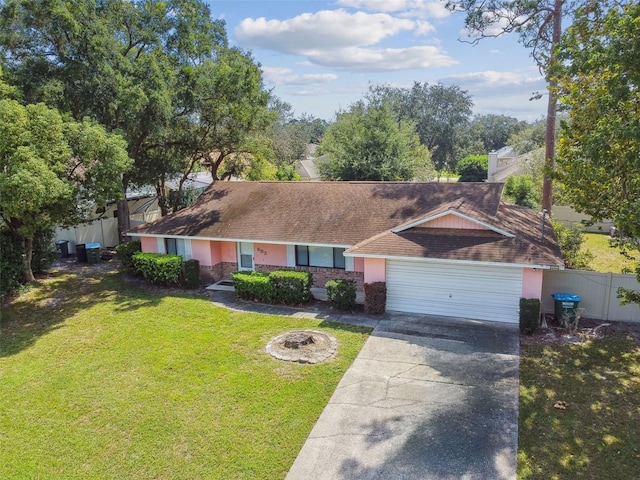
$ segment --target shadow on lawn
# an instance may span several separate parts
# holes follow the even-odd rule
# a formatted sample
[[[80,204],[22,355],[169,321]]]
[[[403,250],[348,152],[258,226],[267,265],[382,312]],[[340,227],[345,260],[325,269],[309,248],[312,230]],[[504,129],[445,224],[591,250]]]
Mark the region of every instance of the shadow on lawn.
[[[66,321],[78,313],[103,302],[111,302],[116,312],[131,311],[144,307],[157,305],[161,300],[159,296],[147,293],[137,288],[125,285],[115,267],[92,268],[85,265],[81,265],[54,271],[39,279],[30,292],[19,297],[2,309],[0,328],[0,357],[11,356],[31,346],[41,337],[63,326]]]
[[[637,406],[640,400],[640,348],[631,335],[621,333],[610,338],[598,339],[571,345],[562,344],[526,346],[521,369],[519,477],[525,479],[562,478],[635,478],[640,470],[640,450],[637,443],[637,426],[640,422],[640,411]]]

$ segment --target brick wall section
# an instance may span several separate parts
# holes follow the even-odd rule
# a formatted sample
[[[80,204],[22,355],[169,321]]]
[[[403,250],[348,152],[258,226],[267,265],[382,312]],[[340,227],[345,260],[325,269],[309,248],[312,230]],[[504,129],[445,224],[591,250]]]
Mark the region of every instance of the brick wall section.
[[[275,270],[291,270],[308,271],[312,273],[313,277],[313,286],[315,287],[324,288],[327,281],[334,279],[346,279],[355,281],[357,290],[363,291],[364,287],[364,276],[363,272],[350,272],[340,269],[321,267],[303,267],[299,266],[294,268],[287,268],[279,266],[256,265],[256,270],[268,273]]]
[[[238,271],[238,267],[237,263],[233,262],[222,262],[220,263],[221,267],[222,278],[227,279],[231,279],[231,273],[234,272]]]
[[[222,279],[221,266],[220,262],[213,266],[206,266],[200,265],[200,275],[202,281],[214,283]]]
[[[237,271],[237,264],[234,262],[221,262],[213,266],[200,266],[200,270],[201,278],[205,281],[209,281],[213,283],[219,281],[223,279],[231,279],[231,273]]]

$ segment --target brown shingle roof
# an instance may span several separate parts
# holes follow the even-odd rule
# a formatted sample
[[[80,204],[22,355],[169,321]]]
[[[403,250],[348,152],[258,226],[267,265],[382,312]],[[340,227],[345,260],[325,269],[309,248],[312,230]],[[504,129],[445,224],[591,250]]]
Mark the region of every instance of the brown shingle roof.
[[[350,251],[357,255],[429,256],[443,258],[542,264],[556,264],[561,261],[555,240],[539,241],[540,221],[535,211],[500,204],[503,185],[494,183],[405,183],[381,182],[217,182],[213,185],[190,207],[152,223],[143,224],[130,232],[136,235],[165,235],[237,240],[354,246]],[[389,232],[393,228],[442,212],[443,208],[454,209],[516,235],[514,240],[493,232],[480,234],[476,231],[435,232],[422,228],[409,229],[397,234]]]

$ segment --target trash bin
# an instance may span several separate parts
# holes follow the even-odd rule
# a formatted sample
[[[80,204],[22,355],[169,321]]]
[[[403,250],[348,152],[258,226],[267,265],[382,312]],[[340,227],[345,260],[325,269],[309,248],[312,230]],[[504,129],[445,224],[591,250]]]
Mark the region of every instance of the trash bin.
[[[56,246],[56,249],[58,250],[60,258],[65,258],[69,256],[68,243],[70,243],[66,240],[60,240],[55,242]]]
[[[85,244],[76,244],[75,251],[76,249],[76,260],[79,262],[88,262],[87,257],[86,248]]]
[[[559,324],[563,325],[566,327],[576,322],[577,311],[578,305],[581,300],[580,296],[574,293],[555,293],[551,295],[555,304],[555,317]]]
[[[87,260],[89,264],[95,264],[99,263],[100,259],[100,243],[91,243],[86,245],[86,252]]]

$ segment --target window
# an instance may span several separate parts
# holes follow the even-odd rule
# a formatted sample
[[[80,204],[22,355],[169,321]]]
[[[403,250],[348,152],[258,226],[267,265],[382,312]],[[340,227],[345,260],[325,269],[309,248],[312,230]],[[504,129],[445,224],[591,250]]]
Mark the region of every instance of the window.
[[[240,265],[240,269],[253,270],[254,266],[253,259],[253,243],[245,242],[240,242],[239,245]]]
[[[185,246],[185,241],[182,239],[169,238],[165,238],[165,250],[166,254],[179,255],[183,256],[183,259],[186,255]]]
[[[344,248],[321,247],[313,246],[308,246],[296,245],[296,265],[301,266],[323,267],[345,269],[345,259],[343,255]]]
[[[334,268],[335,268],[345,269],[345,258],[343,254],[343,252],[346,250],[342,248],[333,248],[333,256]]]
[[[308,247],[304,246],[296,246],[296,265],[303,266],[309,266],[309,258]]]
[[[173,238],[167,238],[166,237],[165,242],[166,253],[172,255],[176,255],[177,253],[177,240]]]

